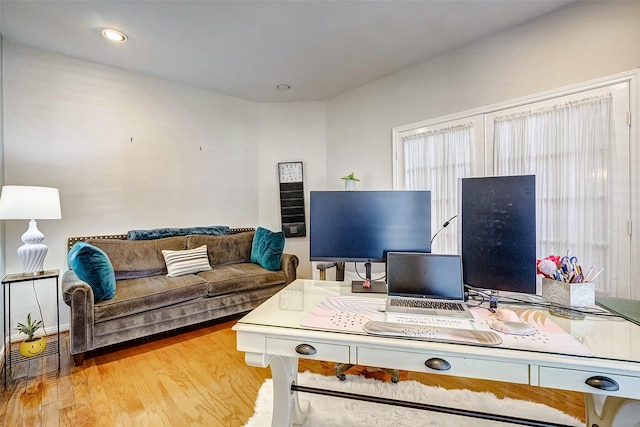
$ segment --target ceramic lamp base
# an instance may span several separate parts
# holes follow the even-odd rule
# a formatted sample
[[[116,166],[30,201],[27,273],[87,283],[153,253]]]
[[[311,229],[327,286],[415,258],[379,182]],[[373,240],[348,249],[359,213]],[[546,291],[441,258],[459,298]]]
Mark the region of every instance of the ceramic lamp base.
[[[35,275],[40,274],[44,271],[44,261],[49,249],[45,244],[41,243],[45,236],[38,230],[36,221],[32,219],[29,223],[29,228],[22,236],[23,245],[17,249],[18,255],[22,262],[23,266],[23,272],[29,274]]]

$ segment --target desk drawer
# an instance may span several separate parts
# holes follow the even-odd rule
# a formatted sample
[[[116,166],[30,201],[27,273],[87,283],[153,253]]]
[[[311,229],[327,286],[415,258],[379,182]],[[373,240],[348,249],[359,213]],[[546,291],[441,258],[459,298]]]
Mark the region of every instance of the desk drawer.
[[[540,366],[539,371],[539,386],[544,387],[555,388],[597,394],[609,395],[629,398],[640,399],[640,378],[621,375],[613,375],[602,372],[573,370]],[[594,377],[600,384],[614,384],[607,380],[613,380],[618,386],[619,390],[607,390],[590,386],[586,382]]]
[[[293,340],[277,338],[267,338],[266,343],[266,353],[276,355],[328,361],[343,363],[350,363],[350,347],[347,345],[332,344],[307,340]]]
[[[529,365],[469,358],[463,357],[441,356],[426,353],[418,353],[359,347],[357,355],[357,364],[385,368],[391,368],[419,372],[434,373],[448,375],[492,380],[515,383],[529,384]],[[432,367],[425,366],[427,360]]]

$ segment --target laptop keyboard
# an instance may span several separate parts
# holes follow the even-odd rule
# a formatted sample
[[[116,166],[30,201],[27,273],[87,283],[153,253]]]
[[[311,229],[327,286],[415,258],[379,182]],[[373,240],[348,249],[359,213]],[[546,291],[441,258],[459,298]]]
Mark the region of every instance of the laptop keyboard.
[[[399,307],[416,308],[435,309],[439,310],[460,311],[464,311],[464,307],[461,303],[440,301],[425,300],[415,299],[393,299],[389,302],[391,306]]]

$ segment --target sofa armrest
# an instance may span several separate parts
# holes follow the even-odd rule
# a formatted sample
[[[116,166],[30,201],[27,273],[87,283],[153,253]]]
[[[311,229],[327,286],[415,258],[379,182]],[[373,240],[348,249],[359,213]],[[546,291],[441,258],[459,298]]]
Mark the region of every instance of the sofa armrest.
[[[94,318],[94,294],[92,288],[85,282],[78,278],[73,270],[69,270],[63,274],[61,286],[64,302],[70,306],[70,351],[73,355],[83,353],[92,348],[93,344]]]
[[[299,264],[299,260],[297,256],[292,254],[283,253],[281,263],[281,270],[285,271],[286,279],[286,284],[293,282],[297,277],[297,268]]]

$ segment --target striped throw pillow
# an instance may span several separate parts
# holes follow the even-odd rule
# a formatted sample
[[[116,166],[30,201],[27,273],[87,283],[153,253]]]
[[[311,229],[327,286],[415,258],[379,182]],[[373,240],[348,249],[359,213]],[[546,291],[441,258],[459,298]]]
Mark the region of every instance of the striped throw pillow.
[[[211,269],[208,258],[206,244],[194,249],[178,251],[166,250],[162,250],[168,272],[167,277],[177,277],[183,275],[194,273]]]

